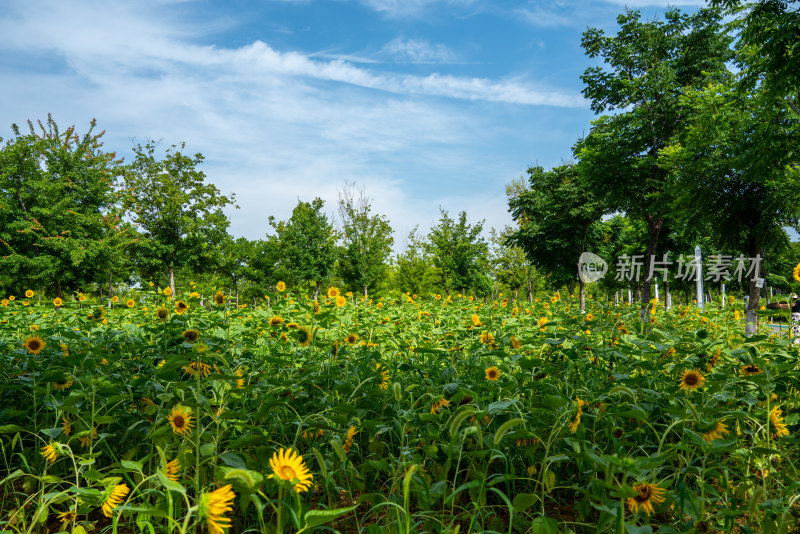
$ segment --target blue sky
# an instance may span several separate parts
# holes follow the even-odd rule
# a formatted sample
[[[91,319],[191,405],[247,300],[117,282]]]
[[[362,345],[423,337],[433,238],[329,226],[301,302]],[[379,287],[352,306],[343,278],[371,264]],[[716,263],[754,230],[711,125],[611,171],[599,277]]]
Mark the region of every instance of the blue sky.
[[[471,222],[484,219],[487,227],[501,228],[509,223],[504,187],[536,163],[549,167],[570,158],[572,144],[588,129],[594,116],[581,94],[580,74],[593,63],[580,48],[581,33],[589,26],[616,32],[615,17],[627,7],[640,9],[647,18],[659,17],[668,5],[691,11],[706,3],[699,0],[585,0],[561,1],[405,0],[236,0],[221,2],[184,0],[94,1],[5,0],[0,17],[0,137],[9,138],[11,124],[45,118],[49,112],[62,127],[74,123],[82,133],[94,117],[106,132],[106,147],[128,157],[132,143],[160,139],[165,146],[186,141],[188,153],[202,152],[206,158],[201,170],[225,193],[235,192],[240,209],[229,211],[232,234],[255,239],[268,233],[267,216],[287,219],[298,200],[324,199],[330,215],[345,182],[356,182],[373,200],[373,209],[388,216],[396,232],[397,249],[415,224],[425,231],[438,220],[440,206],[454,215],[465,209]]]

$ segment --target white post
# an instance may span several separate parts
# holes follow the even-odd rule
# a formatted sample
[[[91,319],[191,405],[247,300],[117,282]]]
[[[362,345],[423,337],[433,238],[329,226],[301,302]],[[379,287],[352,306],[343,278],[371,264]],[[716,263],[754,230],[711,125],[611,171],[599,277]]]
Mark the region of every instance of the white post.
[[[726,298],[725,291],[725,285],[723,282],[721,285],[721,291],[722,305],[723,309],[726,305],[726,301],[725,303]]]
[[[632,292],[630,288],[628,290],[628,296],[629,304],[632,304]]]
[[[659,301],[659,292],[658,283],[659,282],[655,281],[655,300],[658,301]]]
[[[697,305],[701,310],[704,306],[703,277],[702,276],[702,261],[701,250],[698,244],[695,248],[696,276],[696,295]]]

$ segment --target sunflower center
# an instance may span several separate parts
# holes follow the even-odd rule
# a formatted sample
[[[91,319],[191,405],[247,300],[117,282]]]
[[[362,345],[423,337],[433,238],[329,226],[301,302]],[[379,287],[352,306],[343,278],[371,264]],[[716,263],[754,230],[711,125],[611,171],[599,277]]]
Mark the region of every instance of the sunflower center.
[[[635,498],[636,501],[641,503],[646,502],[650,499],[651,495],[651,491],[649,486],[638,487],[637,490],[639,493]]]
[[[697,385],[698,381],[698,377],[696,374],[691,373],[689,374],[688,374],[684,377],[684,381],[686,385],[691,386]]]
[[[296,478],[298,478],[293,468],[287,465],[288,466],[282,466],[281,471],[281,478],[285,480],[293,480]]]
[[[175,415],[173,418],[173,423],[177,428],[181,428],[185,426],[185,420],[183,416],[181,415]]]
[[[31,340],[29,343],[29,347],[30,349],[35,351],[40,349],[40,344],[38,340]]]

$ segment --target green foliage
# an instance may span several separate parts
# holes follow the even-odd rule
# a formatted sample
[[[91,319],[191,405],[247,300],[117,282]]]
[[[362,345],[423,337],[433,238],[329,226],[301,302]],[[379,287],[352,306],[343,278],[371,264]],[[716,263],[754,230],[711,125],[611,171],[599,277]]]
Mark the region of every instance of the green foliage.
[[[519,227],[507,237],[507,242],[521,247],[534,265],[541,270],[551,274],[552,282],[556,287],[575,282],[577,278],[579,256],[586,250],[596,251],[602,207],[598,202],[593,189],[589,188],[582,182],[575,165],[567,164],[546,171],[541,167],[529,168],[528,188],[509,198],[509,210]]]
[[[136,249],[140,269],[147,278],[169,277],[170,286],[174,289],[173,274],[176,268],[188,267],[201,272],[211,267],[215,253],[214,248],[224,240],[229,222],[222,209],[234,203],[234,197],[223,196],[213,184],[205,182],[206,175],[197,168],[205,158],[199,153],[193,156],[183,155],[184,144],[166,149],[163,159],[156,157],[156,143],[134,146],[135,158],[125,171],[125,205],[133,215],[134,221],[143,236]]]
[[[385,216],[371,214],[371,201],[362,190],[356,192],[354,186],[346,185],[339,198],[339,212],[342,222],[341,237],[344,249],[339,258],[339,270],[346,285],[361,291],[366,297],[370,288],[374,289],[385,271],[393,242],[392,229],[388,220]]]
[[[322,281],[333,272],[336,256],[334,228],[322,210],[325,201],[316,197],[311,203],[299,201],[288,221],[279,223],[273,216],[269,217],[270,225],[275,229],[281,256],[281,264],[288,276],[288,280],[295,282],[315,282],[318,292]]]
[[[441,217],[438,224],[431,228],[425,246],[439,277],[438,285],[446,291],[474,291],[480,296],[488,295],[491,291],[491,283],[481,268],[481,262],[485,262],[488,252],[488,246],[481,234],[483,227],[483,220],[473,225],[468,224],[466,212],[460,212],[458,221],[453,220],[445,210],[441,210]]]
[[[421,295],[433,293],[438,277],[438,272],[432,262],[424,239],[418,235],[418,227],[416,227],[408,234],[406,248],[396,256],[391,270],[392,288],[398,291]]]
[[[49,115],[46,124],[28,122],[30,132],[23,135],[15,124],[13,137],[0,150],[0,273],[0,287],[16,291],[29,287],[54,288],[57,293],[72,291],[102,279],[125,258],[125,250],[135,239],[134,233],[120,218],[119,197],[115,188],[121,171],[116,154],[102,151],[102,133],[94,133],[95,121],[91,122],[88,132],[80,136],[73,125],[62,131]]]

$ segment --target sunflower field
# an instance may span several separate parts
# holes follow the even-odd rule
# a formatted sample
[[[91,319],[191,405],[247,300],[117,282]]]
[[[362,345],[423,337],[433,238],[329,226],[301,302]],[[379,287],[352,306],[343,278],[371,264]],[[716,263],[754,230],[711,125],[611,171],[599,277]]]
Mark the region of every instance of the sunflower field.
[[[745,339],[741,302],[703,310],[652,303],[649,323],[640,323],[638,307],[590,302],[584,315],[573,300],[554,294],[536,301],[480,301],[461,295],[419,297],[407,294],[371,300],[342,294],[333,286],[318,302],[281,284],[256,307],[238,306],[224,293],[191,289],[176,295],[154,287],[102,302],[92,298],[54,299],[30,292],[0,305],[0,531],[13,533],[364,532],[525,532],[542,533],[797,532],[800,527],[798,346],[774,331]]]

